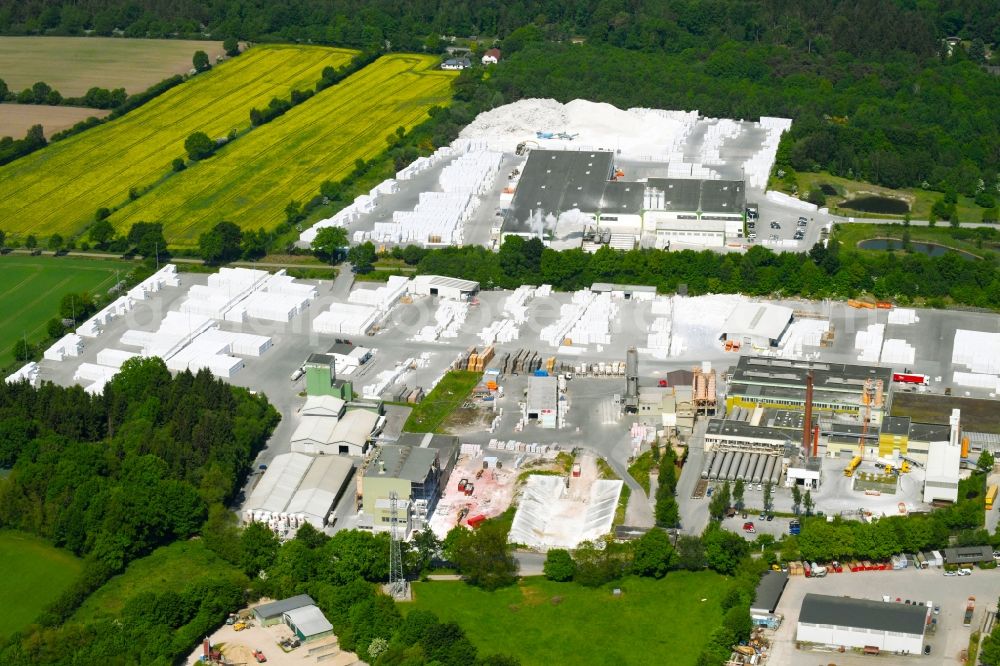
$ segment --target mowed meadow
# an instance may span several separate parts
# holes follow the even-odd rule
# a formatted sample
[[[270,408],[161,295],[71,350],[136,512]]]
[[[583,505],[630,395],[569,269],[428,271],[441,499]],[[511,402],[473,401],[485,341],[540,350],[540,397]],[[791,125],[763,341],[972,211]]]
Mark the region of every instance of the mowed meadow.
[[[184,141],[192,132],[201,131],[213,138],[250,127],[249,109],[265,107],[273,97],[287,98],[293,88],[313,88],[325,67],[339,68],[349,63],[356,53],[349,50],[317,47],[267,45],[254,48],[170,90],[123,117],[51,145],[0,168],[0,217],[8,234],[48,236],[57,232],[68,237],[80,232],[93,221],[95,212],[101,207],[114,208],[128,203],[130,190],[149,188],[170,174],[173,159],[185,156]]]
[[[437,69],[437,57],[402,54],[384,56],[341,82],[220,150],[216,155],[176,175],[109,218],[121,232],[137,221],[162,221],[167,241],[180,246],[195,246],[199,234],[224,219],[245,228],[272,227],[284,220],[284,209],[290,200],[306,201],[316,195],[323,180],[339,180],[352,170],[357,159],[369,160],[387,148],[386,137],[400,127],[409,129],[426,119],[431,106],[447,104],[454,73]]]
[[[199,50],[205,51],[213,63],[224,52],[221,41],[115,38],[107,37],[2,36],[0,40],[0,76],[15,93],[41,80],[66,96],[80,96],[93,86],[110,89],[122,87],[130,94],[140,92],[170,76],[187,73],[192,66],[193,54]]]

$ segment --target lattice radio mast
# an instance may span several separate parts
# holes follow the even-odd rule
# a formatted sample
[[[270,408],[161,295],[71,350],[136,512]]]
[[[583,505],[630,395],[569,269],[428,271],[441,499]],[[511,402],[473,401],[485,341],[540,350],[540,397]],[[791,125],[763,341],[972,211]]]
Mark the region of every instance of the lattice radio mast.
[[[390,560],[389,592],[395,599],[406,599],[408,595],[408,583],[404,576],[402,564],[399,528],[398,505],[398,494],[394,490],[390,494],[390,535],[391,539]]]

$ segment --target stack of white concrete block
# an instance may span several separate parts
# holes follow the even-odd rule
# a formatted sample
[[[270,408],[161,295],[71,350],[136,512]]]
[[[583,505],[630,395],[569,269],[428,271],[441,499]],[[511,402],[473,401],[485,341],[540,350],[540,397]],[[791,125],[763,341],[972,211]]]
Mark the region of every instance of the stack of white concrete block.
[[[103,366],[115,369],[120,369],[124,362],[132,358],[139,357],[138,353],[111,348],[107,348],[99,351],[96,358],[97,364]]]
[[[884,336],[885,328],[885,324],[871,324],[864,330],[856,332],[854,348],[859,351],[858,360],[867,363],[878,363],[880,357]]]
[[[26,381],[36,388],[39,384],[39,365],[35,362],[29,362],[23,366],[17,371],[6,377],[5,381],[9,384],[17,383],[21,381]]]
[[[384,313],[380,312],[376,307],[351,303],[335,303],[330,306],[329,310],[321,313],[313,320],[313,330],[318,333],[334,334],[361,335],[365,334],[380,322]]]
[[[904,340],[900,339],[886,339],[882,348],[881,359],[881,363],[888,364],[895,366],[910,366],[914,364],[915,358],[915,348]]]
[[[359,286],[352,290],[348,297],[348,302],[359,304],[373,306],[382,311],[389,311],[396,305],[401,297],[406,293],[410,280],[402,276],[390,276],[385,284],[374,289],[370,289]]]
[[[975,373],[995,375],[1000,374],[1000,333],[997,333],[959,329],[954,336],[952,364],[965,366]]]
[[[468,314],[469,306],[466,302],[458,301],[440,300],[434,315],[434,323],[422,327],[411,339],[415,341],[434,342],[441,338],[451,339],[456,337]]]
[[[895,325],[908,325],[919,322],[919,318],[914,309],[904,308],[893,308],[888,315],[888,323]]]
[[[84,348],[84,343],[82,337],[74,333],[69,333],[64,336],[44,352],[43,356],[46,360],[61,361],[67,357],[71,357],[75,358],[80,356]]]

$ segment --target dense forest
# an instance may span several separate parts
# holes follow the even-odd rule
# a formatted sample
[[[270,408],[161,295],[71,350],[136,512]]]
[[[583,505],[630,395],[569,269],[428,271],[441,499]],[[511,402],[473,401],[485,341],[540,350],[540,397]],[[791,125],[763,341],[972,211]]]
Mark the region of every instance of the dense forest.
[[[63,387],[47,383],[36,389],[25,382],[0,385],[0,467],[11,469],[0,481],[0,526],[34,533],[85,558],[85,577],[51,608],[50,621],[57,622],[109,576],[156,547],[199,533],[210,509],[231,500],[280,417],[264,398],[216,380],[209,372],[170,374],[160,358],[128,360],[100,395],[90,395],[79,386]]]
[[[830,297],[852,298],[868,293],[881,300],[893,299],[902,304],[919,302],[938,307],[952,303],[1000,310],[1000,271],[989,250],[981,261],[962,258],[956,252],[933,258],[919,253],[880,253],[859,251],[831,242],[828,249],[819,243],[807,253],[777,253],[758,245],[743,253],[718,253],[710,250],[696,251],[638,250],[623,252],[604,247],[592,254],[579,250],[558,251],[544,247],[539,239],[528,240],[509,236],[496,254],[479,246],[427,250],[412,246],[391,251],[392,256],[417,267],[418,272],[478,280],[484,288],[514,288],[523,284],[550,284],[561,290],[585,289],[595,282],[653,285],[662,293],[686,292],[691,295],[711,293],[740,293],[762,296],[825,298]],[[963,236],[997,239],[996,229],[984,228],[952,230]]]

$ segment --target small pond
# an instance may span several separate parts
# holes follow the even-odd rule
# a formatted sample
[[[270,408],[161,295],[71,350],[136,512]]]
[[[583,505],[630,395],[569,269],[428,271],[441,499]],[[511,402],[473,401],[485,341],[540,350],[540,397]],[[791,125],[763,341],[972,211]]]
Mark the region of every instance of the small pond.
[[[857,211],[884,214],[894,214],[901,215],[909,212],[909,206],[907,202],[903,200],[889,197],[876,196],[872,195],[855,198],[840,203],[838,207]]]
[[[932,243],[911,241],[909,245],[910,250],[933,257],[939,257],[944,255],[948,252],[955,252],[964,258],[969,259],[976,259],[980,258],[971,253]],[[875,238],[862,241],[857,244],[859,249],[872,250],[902,250],[904,245],[903,241],[896,239]]]

